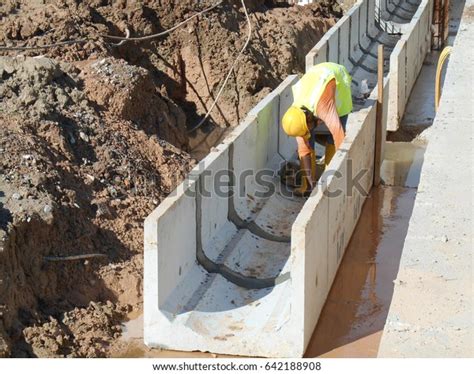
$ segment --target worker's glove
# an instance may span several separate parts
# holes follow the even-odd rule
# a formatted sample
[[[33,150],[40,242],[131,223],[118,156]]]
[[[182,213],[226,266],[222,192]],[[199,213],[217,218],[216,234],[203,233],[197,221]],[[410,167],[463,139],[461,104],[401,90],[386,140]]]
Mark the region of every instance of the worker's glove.
[[[311,193],[312,189],[311,187],[307,186],[307,183],[304,183],[303,186],[300,187],[293,190],[293,194],[294,192],[295,196],[302,197],[309,197]]]
[[[306,197],[310,195],[314,185],[315,185],[316,167],[316,156],[314,150],[311,153],[311,177],[312,181],[311,186],[308,182],[302,161],[300,160],[301,183],[301,187],[294,189],[294,194],[297,196],[302,196]]]

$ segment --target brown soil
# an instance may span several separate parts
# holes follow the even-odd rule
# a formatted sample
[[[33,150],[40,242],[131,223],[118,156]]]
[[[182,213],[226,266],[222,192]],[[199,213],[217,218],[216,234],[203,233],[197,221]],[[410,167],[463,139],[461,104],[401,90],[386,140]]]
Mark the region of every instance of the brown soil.
[[[38,0],[32,1],[8,0],[0,5],[0,45],[11,44],[39,45],[77,38],[90,38],[86,44],[65,46],[37,52],[6,52],[0,59],[0,356],[29,357],[107,357],[120,334],[120,325],[128,316],[141,314],[142,305],[142,242],[144,218],[174,189],[196,162],[188,153],[199,144],[200,134],[188,134],[186,129],[193,127],[205,113],[219,87],[220,83],[244,42],[247,23],[237,0],[226,1],[212,12],[160,39],[112,47],[98,35],[102,33],[122,35],[127,27],[134,36],[156,33],[173,25],[213,2],[165,1]],[[210,133],[214,127],[235,126],[253,105],[291,73],[302,73],[305,64],[301,58],[341,15],[339,7],[329,0],[307,7],[273,7],[270,1],[248,2],[254,31],[252,40],[203,133]],[[62,257],[87,254],[103,256],[73,261]],[[208,148],[219,137],[206,139]],[[303,50],[297,54],[296,45]]]
[[[86,306],[92,300],[111,301],[141,308],[142,234],[143,219],[175,186],[194,163],[187,153],[158,138],[147,122],[127,106],[128,100],[138,97],[139,88],[146,93],[146,70],[112,59],[107,59],[97,66],[119,70],[127,66],[127,75],[114,84],[123,88],[122,92],[102,82],[102,73],[93,74],[96,65],[85,66],[80,76],[71,64],[63,68],[51,59],[1,58],[0,69],[3,73],[0,90],[3,100],[0,132],[1,168],[0,189],[1,213],[0,296],[3,324],[14,342],[26,338],[24,327],[42,323],[51,316],[60,321],[62,313],[78,306]],[[46,258],[99,252],[106,257],[83,261],[69,261],[51,262]],[[147,100],[151,106],[162,109],[161,115],[173,118],[173,112],[162,99],[149,93]],[[100,111],[95,105],[91,91],[108,98],[111,110]],[[124,90],[130,94],[130,99],[120,97]],[[23,354],[14,350],[15,355]]]

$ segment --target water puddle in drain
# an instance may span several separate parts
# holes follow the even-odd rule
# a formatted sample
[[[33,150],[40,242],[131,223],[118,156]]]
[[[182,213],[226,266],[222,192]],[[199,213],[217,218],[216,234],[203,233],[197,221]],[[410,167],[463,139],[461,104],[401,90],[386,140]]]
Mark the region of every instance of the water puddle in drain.
[[[396,142],[387,142],[381,173],[384,185],[373,188],[363,207],[360,218],[349,243],[306,353],[306,357],[376,357],[382,334],[393,294],[393,282],[396,278],[405,239],[417,192],[416,188],[419,183],[425,149],[424,145]]]
[[[130,316],[131,319],[122,325],[122,335],[119,341],[110,350],[111,357],[118,358],[200,358],[223,357],[227,357],[229,356],[212,354],[207,352],[188,352],[165,350],[157,348],[149,348],[144,344],[143,323],[144,322],[143,313],[137,317],[135,316]]]
[[[306,357],[376,357],[383,329],[388,312],[393,292],[393,281],[396,277],[405,238],[416,195],[416,189],[399,187],[381,186],[372,190],[363,207],[359,221],[349,243],[306,353]]]
[[[414,188],[418,186],[420,179],[421,170],[424,158],[424,154],[426,147],[425,145],[403,142],[387,142],[385,145],[385,154],[381,169],[381,175],[382,179],[386,185]]]

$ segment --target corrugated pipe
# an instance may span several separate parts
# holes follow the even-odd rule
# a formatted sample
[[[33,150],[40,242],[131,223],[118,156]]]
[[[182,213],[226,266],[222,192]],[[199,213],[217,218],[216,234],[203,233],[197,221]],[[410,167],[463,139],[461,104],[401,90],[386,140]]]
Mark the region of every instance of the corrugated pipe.
[[[435,111],[438,111],[441,95],[441,76],[443,69],[445,63],[447,59],[451,54],[452,50],[452,46],[449,46],[444,48],[440,55],[438,62],[436,74],[435,87]]]

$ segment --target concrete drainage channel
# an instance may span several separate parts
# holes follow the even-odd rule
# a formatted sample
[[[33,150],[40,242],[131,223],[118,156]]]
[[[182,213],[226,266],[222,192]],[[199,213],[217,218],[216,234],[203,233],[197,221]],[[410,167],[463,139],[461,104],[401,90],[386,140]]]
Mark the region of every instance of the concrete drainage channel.
[[[283,163],[295,157],[295,141],[284,134],[280,125],[281,116],[292,103],[291,87],[298,81],[298,76],[290,76],[250,112],[245,120],[213,151],[195,167],[186,180],[145,220],[145,265],[144,336],[147,346],[189,351],[196,350],[238,355],[277,357],[301,357],[304,353],[372,183],[373,157],[376,111],[374,89],[369,98],[362,88],[365,84],[373,90],[376,79],[376,47],[382,42],[388,51],[384,87],[387,97],[383,118],[384,128],[398,126],[400,108],[404,108],[429,46],[432,0],[412,1],[365,0],[357,3],[321,40],[306,57],[307,68],[324,61],[331,61],[346,65],[353,77],[355,110],[349,117],[345,141],[308,199],[294,197],[280,184],[278,173]],[[358,189],[350,183],[358,172]]]

